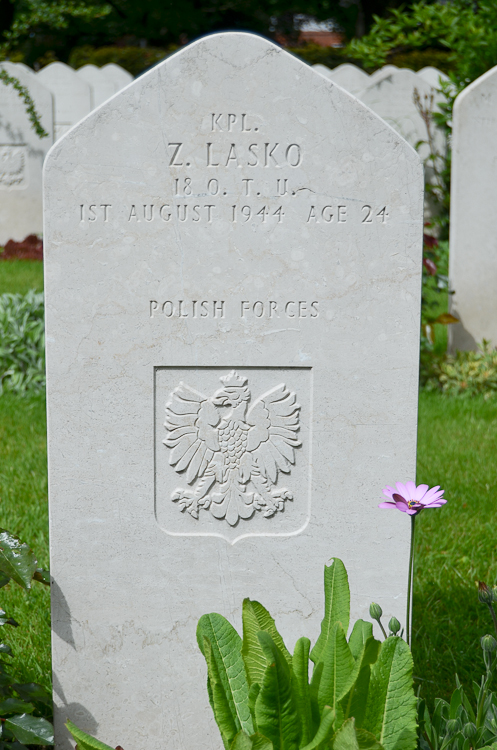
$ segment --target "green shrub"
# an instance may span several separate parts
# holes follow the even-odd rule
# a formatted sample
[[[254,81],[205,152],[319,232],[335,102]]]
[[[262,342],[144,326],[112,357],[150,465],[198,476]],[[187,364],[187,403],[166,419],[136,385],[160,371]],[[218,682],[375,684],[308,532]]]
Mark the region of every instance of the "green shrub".
[[[149,47],[140,47],[134,46],[122,47],[112,46],[96,48],[89,45],[73,48],[69,58],[69,65],[77,69],[89,63],[101,67],[109,63],[114,63],[119,65],[135,76],[164,59],[177,49],[179,45],[171,45],[165,49]]]
[[[388,64],[393,64],[400,68],[407,68],[418,71],[425,67],[432,66],[445,73],[450,73],[454,68],[454,62],[452,61],[450,52],[431,48],[407,51],[390,54],[387,59]]]
[[[5,390],[22,393],[28,390],[42,390],[45,386],[45,346],[44,323],[44,294],[32,290],[25,294],[0,294],[0,394]]]
[[[423,361],[424,373],[423,384],[426,390],[439,390],[448,395],[463,397],[470,397],[481,395],[486,399],[494,398],[497,393],[497,349],[492,349],[485,339],[476,351],[459,351],[454,355],[446,355],[442,357],[433,357],[428,361]]]

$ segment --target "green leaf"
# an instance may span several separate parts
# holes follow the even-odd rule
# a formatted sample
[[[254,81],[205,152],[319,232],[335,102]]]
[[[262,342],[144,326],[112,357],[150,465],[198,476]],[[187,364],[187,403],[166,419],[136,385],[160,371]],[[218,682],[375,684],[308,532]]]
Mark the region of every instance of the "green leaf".
[[[371,676],[366,713],[363,728],[371,732],[380,742],[386,750],[412,750],[416,745],[416,699],[414,693],[412,679],[412,656],[408,645],[399,637],[389,637],[382,644],[378,659],[371,669]]]
[[[377,661],[379,653],[382,644],[371,635],[367,639],[363,645],[360,655],[356,659],[353,672],[351,679],[351,686],[346,696],[342,701],[342,707],[345,720],[352,715],[355,719],[356,727],[361,726],[364,719],[365,714],[370,681],[370,666]]]
[[[241,639],[237,632],[225,618],[218,614],[212,613],[200,618],[197,628],[197,639],[201,650],[207,662],[214,701],[216,721],[225,740],[229,744],[239,730],[243,730],[249,735],[253,734],[254,730],[248,704],[248,685],[241,653]],[[229,718],[225,712],[229,709],[236,732],[229,728]],[[208,654],[204,650],[205,638],[210,643],[210,650]],[[219,719],[226,725],[223,730],[219,724],[217,710],[219,714]],[[216,709],[216,701],[220,702]]]
[[[296,643],[292,660],[293,682],[294,693],[302,727],[302,732],[301,743],[305,745],[310,742],[314,734],[314,724],[311,705],[309,681],[309,662],[310,640],[302,636]]]
[[[243,600],[243,637],[242,654],[249,684],[257,683],[261,684],[267,667],[267,663],[264,653],[257,636],[260,631],[267,632],[285,657],[291,667],[292,656],[287,649],[281,636],[276,628],[274,620],[266,609],[259,602],[248,599]]]
[[[17,583],[25,589],[30,589],[33,575],[37,567],[37,561],[34,554],[28,545],[24,543],[17,537],[11,534],[4,529],[0,529],[0,571],[11,578]]]
[[[27,714],[13,716],[5,721],[5,726],[13,733],[17,740],[23,744],[50,745],[54,745],[54,734],[52,724],[45,719],[31,716]]]
[[[91,736],[80,729],[69,720],[65,723],[67,728],[77,743],[78,750],[114,750],[114,749]]]
[[[268,664],[255,705],[255,715],[258,731],[268,738],[272,743],[274,750],[298,750],[301,733],[301,729],[292,683],[292,673],[287,661],[268,633],[260,632],[258,636],[266,657]]]
[[[363,729],[356,727],[356,736],[359,748],[359,750],[385,750],[381,744],[374,735],[367,731]]]
[[[337,558],[332,558],[332,565],[324,567],[325,613],[321,626],[321,633],[310,655],[311,660],[317,665],[322,658],[322,654],[326,649],[328,641],[332,636],[336,623],[340,622],[345,632],[348,630],[350,613],[350,595],[347,572],[342,561]]]
[[[259,733],[256,733],[250,736],[241,731],[235,737],[230,747],[230,750],[273,750],[273,745],[268,739]]]
[[[314,669],[311,685],[312,694],[317,702],[320,715],[326,705],[334,709],[338,717],[341,712],[337,704],[349,691],[354,681],[355,663],[345,636],[344,629],[340,623],[336,623],[331,637],[327,640],[326,649],[322,654],[322,670]]]
[[[300,750],[325,750],[325,748],[329,747],[329,740],[333,734],[334,723],[335,719],[335,713],[329,706],[325,706],[319,727],[313,739]]]
[[[356,660],[362,652],[363,647],[369,637],[373,636],[373,628],[372,623],[359,619],[354,624],[349,640],[349,646],[353,656]]]
[[[4,587],[6,585],[10,582],[11,579],[10,576],[5,575],[5,573],[0,572],[0,588]]]
[[[356,734],[354,718],[348,718],[342,725],[333,738],[333,750],[359,750],[358,740]]]
[[[6,625],[10,625],[14,627],[18,627],[20,625],[14,619],[7,616],[6,612],[2,609],[0,607],[0,626]]]
[[[233,706],[233,702],[226,691],[224,683],[220,676],[217,662],[210,642],[208,638],[204,636],[203,643],[203,652],[206,660],[208,672],[208,682],[207,682],[210,704],[224,744],[225,748],[228,748],[236,735],[240,731],[239,726]]]
[[[36,683],[32,683],[20,684],[16,683],[11,686],[20,696],[20,697],[28,701],[40,702],[50,707],[52,706],[52,698],[45,688]]]
[[[13,655],[13,653],[9,645],[1,643],[0,644],[0,653],[4,653],[11,656]]]
[[[11,697],[0,702],[0,716],[5,716],[9,714],[16,713],[32,713],[34,710],[34,705],[22,700],[15,697]]]

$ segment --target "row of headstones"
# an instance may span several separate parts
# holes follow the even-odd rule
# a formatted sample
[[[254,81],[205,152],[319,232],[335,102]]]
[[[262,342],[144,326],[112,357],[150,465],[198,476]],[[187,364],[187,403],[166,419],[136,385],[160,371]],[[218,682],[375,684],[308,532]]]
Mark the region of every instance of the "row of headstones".
[[[28,91],[46,136],[41,137],[35,132],[26,111],[26,106],[15,87],[0,82],[0,245],[10,239],[21,240],[28,234],[42,232],[42,168],[46,154],[55,141],[89,113],[132,81],[133,77],[121,67],[112,63],[100,68],[89,64],[76,71],[63,63],[55,62],[36,73],[26,65],[19,63],[3,62],[0,67],[9,76],[16,79]]]

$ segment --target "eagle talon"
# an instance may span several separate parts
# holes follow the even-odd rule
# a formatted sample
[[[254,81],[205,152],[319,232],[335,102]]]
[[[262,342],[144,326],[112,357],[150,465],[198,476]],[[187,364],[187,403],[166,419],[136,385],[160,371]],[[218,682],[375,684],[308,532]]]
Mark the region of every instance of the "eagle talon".
[[[275,489],[271,491],[272,498],[279,498],[281,502],[288,500],[293,500],[293,493],[284,487],[280,489]]]

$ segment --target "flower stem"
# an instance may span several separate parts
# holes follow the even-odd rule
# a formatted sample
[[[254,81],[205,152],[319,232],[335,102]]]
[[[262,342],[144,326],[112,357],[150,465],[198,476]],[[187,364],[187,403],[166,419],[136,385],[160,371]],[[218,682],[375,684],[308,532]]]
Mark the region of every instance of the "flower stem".
[[[411,594],[413,574],[414,548],[415,523],[416,515],[411,515],[411,535],[410,550],[409,567],[408,580],[407,601],[406,624],[406,641],[409,646],[411,645],[410,638],[411,601]]]
[[[488,604],[489,609],[492,617],[495,630],[497,636],[497,617],[492,605],[493,604]]]

